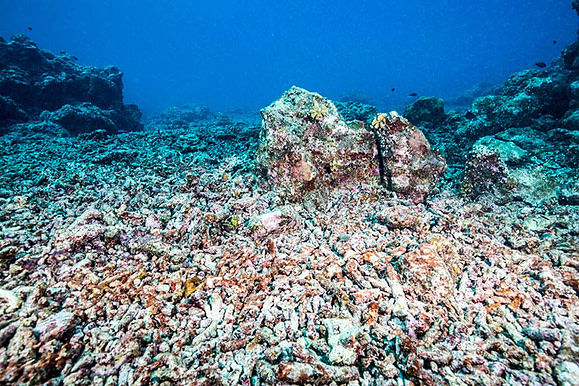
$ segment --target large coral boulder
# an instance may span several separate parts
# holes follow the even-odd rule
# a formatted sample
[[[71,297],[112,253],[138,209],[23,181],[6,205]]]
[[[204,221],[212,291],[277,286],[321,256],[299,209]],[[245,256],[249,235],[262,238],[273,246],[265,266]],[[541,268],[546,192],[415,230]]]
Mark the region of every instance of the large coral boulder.
[[[476,141],[468,155],[461,188],[463,193],[472,198],[483,196],[496,199],[502,202],[519,201],[535,206],[557,201],[563,205],[576,205],[579,197],[579,187],[576,168],[579,152],[579,135],[576,131],[559,128],[547,132],[530,128],[513,128],[491,136],[483,137]]]
[[[257,157],[260,166],[275,185],[285,190],[293,196],[298,197],[311,190],[328,188],[361,182],[370,183],[379,181],[379,170],[376,145],[373,133],[365,128],[361,122],[347,124],[340,116],[334,104],[318,94],[293,86],[279,100],[261,111],[263,119],[260,144]]]
[[[395,112],[387,114],[379,114],[372,124],[375,131],[381,154],[382,167],[384,180],[390,190],[396,192],[401,196],[411,200],[415,203],[425,200],[446,168],[446,163],[442,156],[433,150],[422,132],[408,121]]]
[[[413,123],[417,125],[425,125],[423,126],[435,125],[446,119],[446,115],[444,109],[444,102],[441,98],[435,97],[421,97],[411,104],[406,106],[403,115]]]

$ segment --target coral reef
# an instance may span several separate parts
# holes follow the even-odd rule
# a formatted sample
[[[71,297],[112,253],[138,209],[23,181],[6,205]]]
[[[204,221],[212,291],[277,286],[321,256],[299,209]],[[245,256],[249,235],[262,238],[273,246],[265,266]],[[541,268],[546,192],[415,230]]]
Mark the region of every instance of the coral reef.
[[[128,106],[102,106],[98,100],[80,100],[72,92],[50,108],[28,106],[14,94],[0,93],[0,113],[11,125],[0,139],[0,384],[195,385],[343,384],[354,385],[494,385],[498,384],[573,385],[579,378],[579,281],[577,251],[579,240],[579,135],[577,131],[577,44],[545,71],[527,71],[514,75],[497,95],[476,98],[469,112],[443,111],[437,99],[424,100],[407,110],[424,132],[394,112],[384,115],[362,104],[335,104],[317,94],[295,87],[262,111],[262,126],[251,117],[197,115],[196,108],[175,109],[147,122],[144,131],[121,132],[120,118],[139,115]],[[0,55],[19,51],[20,60],[74,68],[65,77],[73,81],[107,70],[80,68],[65,57],[52,57],[23,38],[1,43]],[[13,66],[0,68],[1,79],[17,79],[25,90],[29,77]],[[120,90],[117,71],[111,71],[111,92]]]
[[[563,50],[561,57],[543,70],[525,70],[511,76],[500,89],[492,95],[476,97],[467,112],[450,111],[438,116],[436,125],[429,119],[414,118],[434,148],[440,151],[448,163],[449,167],[444,177],[445,182],[471,197],[487,194],[502,202],[521,200],[533,206],[557,202],[564,204],[573,204],[579,194],[577,165],[579,145],[577,131],[579,120],[577,96],[579,84],[578,47],[577,41]],[[413,116],[413,112],[422,108],[417,102],[406,109],[407,115]]]
[[[347,383],[395,385],[399,382],[498,384],[503,383],[554,384],[576,378],[578,322],[573,308],[577,303],[577,268],[574,256],[579,220],[577,206],[529,206],[520,200],[498,204],[483,194],[475,202],[446,191],[415,205],[384,193],[379,184],[337,187],[327,192],[313,192],[301,203],[292,203],[262,183],[253,170],[260,128],[234,123],[227,126],[200,125],[195,128],[124,133],[104,138],[87,134],[55,140],[52,135],[23,128],[0,137],[0,218],[2,233],[0,244],[0,383],[198,384]],[[310,123],[307,109],[300,110]]]
[[[118,68],[111,66],[103,69],[81,66],[75,63],[75,59],[66,53],[57,56],[47,51],[39,49],[35,43],[23,35],[16,35],[8,42],[0,37],[0,127],[21,122],[38,119],[43,111],[54,112],[67,105],[84,107],[67,107],[67,111],[83,109],[82,123],[113,131],[129,131],[143,129],[139,122],[140,113],[135,105],[124,105],[122,93],[122,73]],[[113,121],[104,123],[102,115],[106,115]],[[87,122],[94,116],[93,123]],[[80,128],[76,133],[84,131]]]

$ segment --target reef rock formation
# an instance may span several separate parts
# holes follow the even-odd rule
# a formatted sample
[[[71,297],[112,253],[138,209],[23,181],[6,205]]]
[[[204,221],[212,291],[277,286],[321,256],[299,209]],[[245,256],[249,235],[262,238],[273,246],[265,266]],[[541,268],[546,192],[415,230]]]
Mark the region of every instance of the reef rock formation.
[[[432,189],[446,168],[445,160],[432,149],[424,134],[407,120],[394,112],[387,114],[379,114],[372,124],[375,131],[381,154],[382,166],[384,180],[390,190],[396,192],[401,196],[409,199],[416,203],[424,200]]]
[[[47,51],[39,49],[35,43],[23,35],[17,35],[7,42],[0,38],[0,126],[6,126],[15,123],[38,119],[43,111],[53,112],[66,105],[76,106],[89,102],[92,106],[91,110],[99,109],[104,111],[95,114],[96,120],[88,125],[115,131],[129,131],[143,129],[139,122],[140,113],[135,105],[124,105],[122,93],[122,72],[112,65],[103,69],[81,66],[75,63],[75,58],[65,53],[57,56]],[[110,116],[113,125],[100,126],[102,114]],[[71,133],[81,132],[85,130],[74,128]],[[90,119],[90,114],[85,117]]]
[[[109,132],[116,131],[116,125],[109,116],[97,107],[89,103],[85,103],[76,106],[70,105],[65,105],[56,111],[52,112],[45,111],[41,116],[43,120],[52,122],[61,126],[73,135],[82,132],[89,132],[101,129]]]
[[[486,82],[481,82],[469,89],[464,91],[462,94],[454,98],[449,99],[445,100],[445,105],[448,107],[455,108],[461,110],[470,108],[473,101],[478,97],[490,95],[496,95],[501,89],[503,85]]]
[[[475,146],[468,157],[464,174],[464,179],[462,187],[463,193],[471,197],[475,197],[486,192],[493,192],[506,186],[507,178],[509,173],[508,169],[499,152],[482,144],[481,146]]]
[[[379,169],[376,145],[372,131],[365,129],[361,122],[347,124],[340,116],[334,104],[320,95],[294,86],[289,90],[276,102],[261,111],[263,119],[260,145],[258,151],[257,159],[260,166],[275,185],[286,190],[294,197],[298,197],[311,190],[329,188],[350,183],[379,181]]]

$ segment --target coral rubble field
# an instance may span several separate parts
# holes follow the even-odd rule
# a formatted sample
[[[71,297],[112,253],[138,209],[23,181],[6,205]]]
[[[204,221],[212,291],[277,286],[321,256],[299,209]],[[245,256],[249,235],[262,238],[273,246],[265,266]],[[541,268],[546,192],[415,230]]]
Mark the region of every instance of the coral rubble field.
[[[579,44],[573,44],[548,68],[515,73],[496,94],[476,98],[467,112],[445,111],[442,99],[421,97],[402,114],[382,112],[358,102],[338,103],[295,86],[262,111],[262,120],[214,114],[202,106],[173,107],[141,127],[138,107],[123,105],[120,70],[81,67],[67,56],[53,56],[22,36],[0,44],[0,225],[0,384],[202,384],[490,385],[495,384],[572,385],[579,383],[579,326],[578,322],[579,150]]]

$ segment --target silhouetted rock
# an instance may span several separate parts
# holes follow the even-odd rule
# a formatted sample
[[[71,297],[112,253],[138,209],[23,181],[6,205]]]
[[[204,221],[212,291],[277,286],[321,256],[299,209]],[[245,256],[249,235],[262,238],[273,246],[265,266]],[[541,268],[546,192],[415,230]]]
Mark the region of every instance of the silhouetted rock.
[[[371,98],[366,95],[365,93],[360,90],[349,90],[349,91],[341,95],[338,99],[339,102],[345,102],[343,103],[351,102],[364,105],[372,105]],[[334,101],[332,102],[335,104],[337,103]]]
[[[444,110],[444,102],[441,98],[435,97],[421,97],[411,104],[406,106],[404,112],[404,116],[414,124],[419,125],[435,125],[443,121],[446,117]]]
[[[575,42],[569,46],[562,52],[562,56],[566,69],[571,70],[575,70],[579,69],[579,42]]]
[[[0,95],[0,116],[2,120],[7,121],[22,121],[27,120],[28,116],[10,97]]]
[[[115,111],[110,116],[117,130],[138,130],[142,128],[138,120],[137,108],[123,106],[122,85],[122,72],[112,65],[103,69],[87,66],[81,66],[75,63],[75,58],[67,54],[57,56],[47,51],[39,49],[33,41],[23,35],[13,36],[9,42],[0,40],[0,94],[3,100],[0,105],[0,125],[38,119],[43,111],[53,112],[65,105],[75,106],[84,103],[89,103],[97,109]],[[79,132],[84,130],[73,130],[73,132]],[[96,122],[92,125],[101,125]]]
[[[444,100],[447,107],[462,109],[469,108],[476,97],[495,95],[501,90],[502,85],[495,84],[486,82],[482,82],[465,91],[458,97]]]
[[[579,109],[574,109],[576,110],[571,110],[562,118],[561,123],[563,127],[569,130],[579,130]]]

